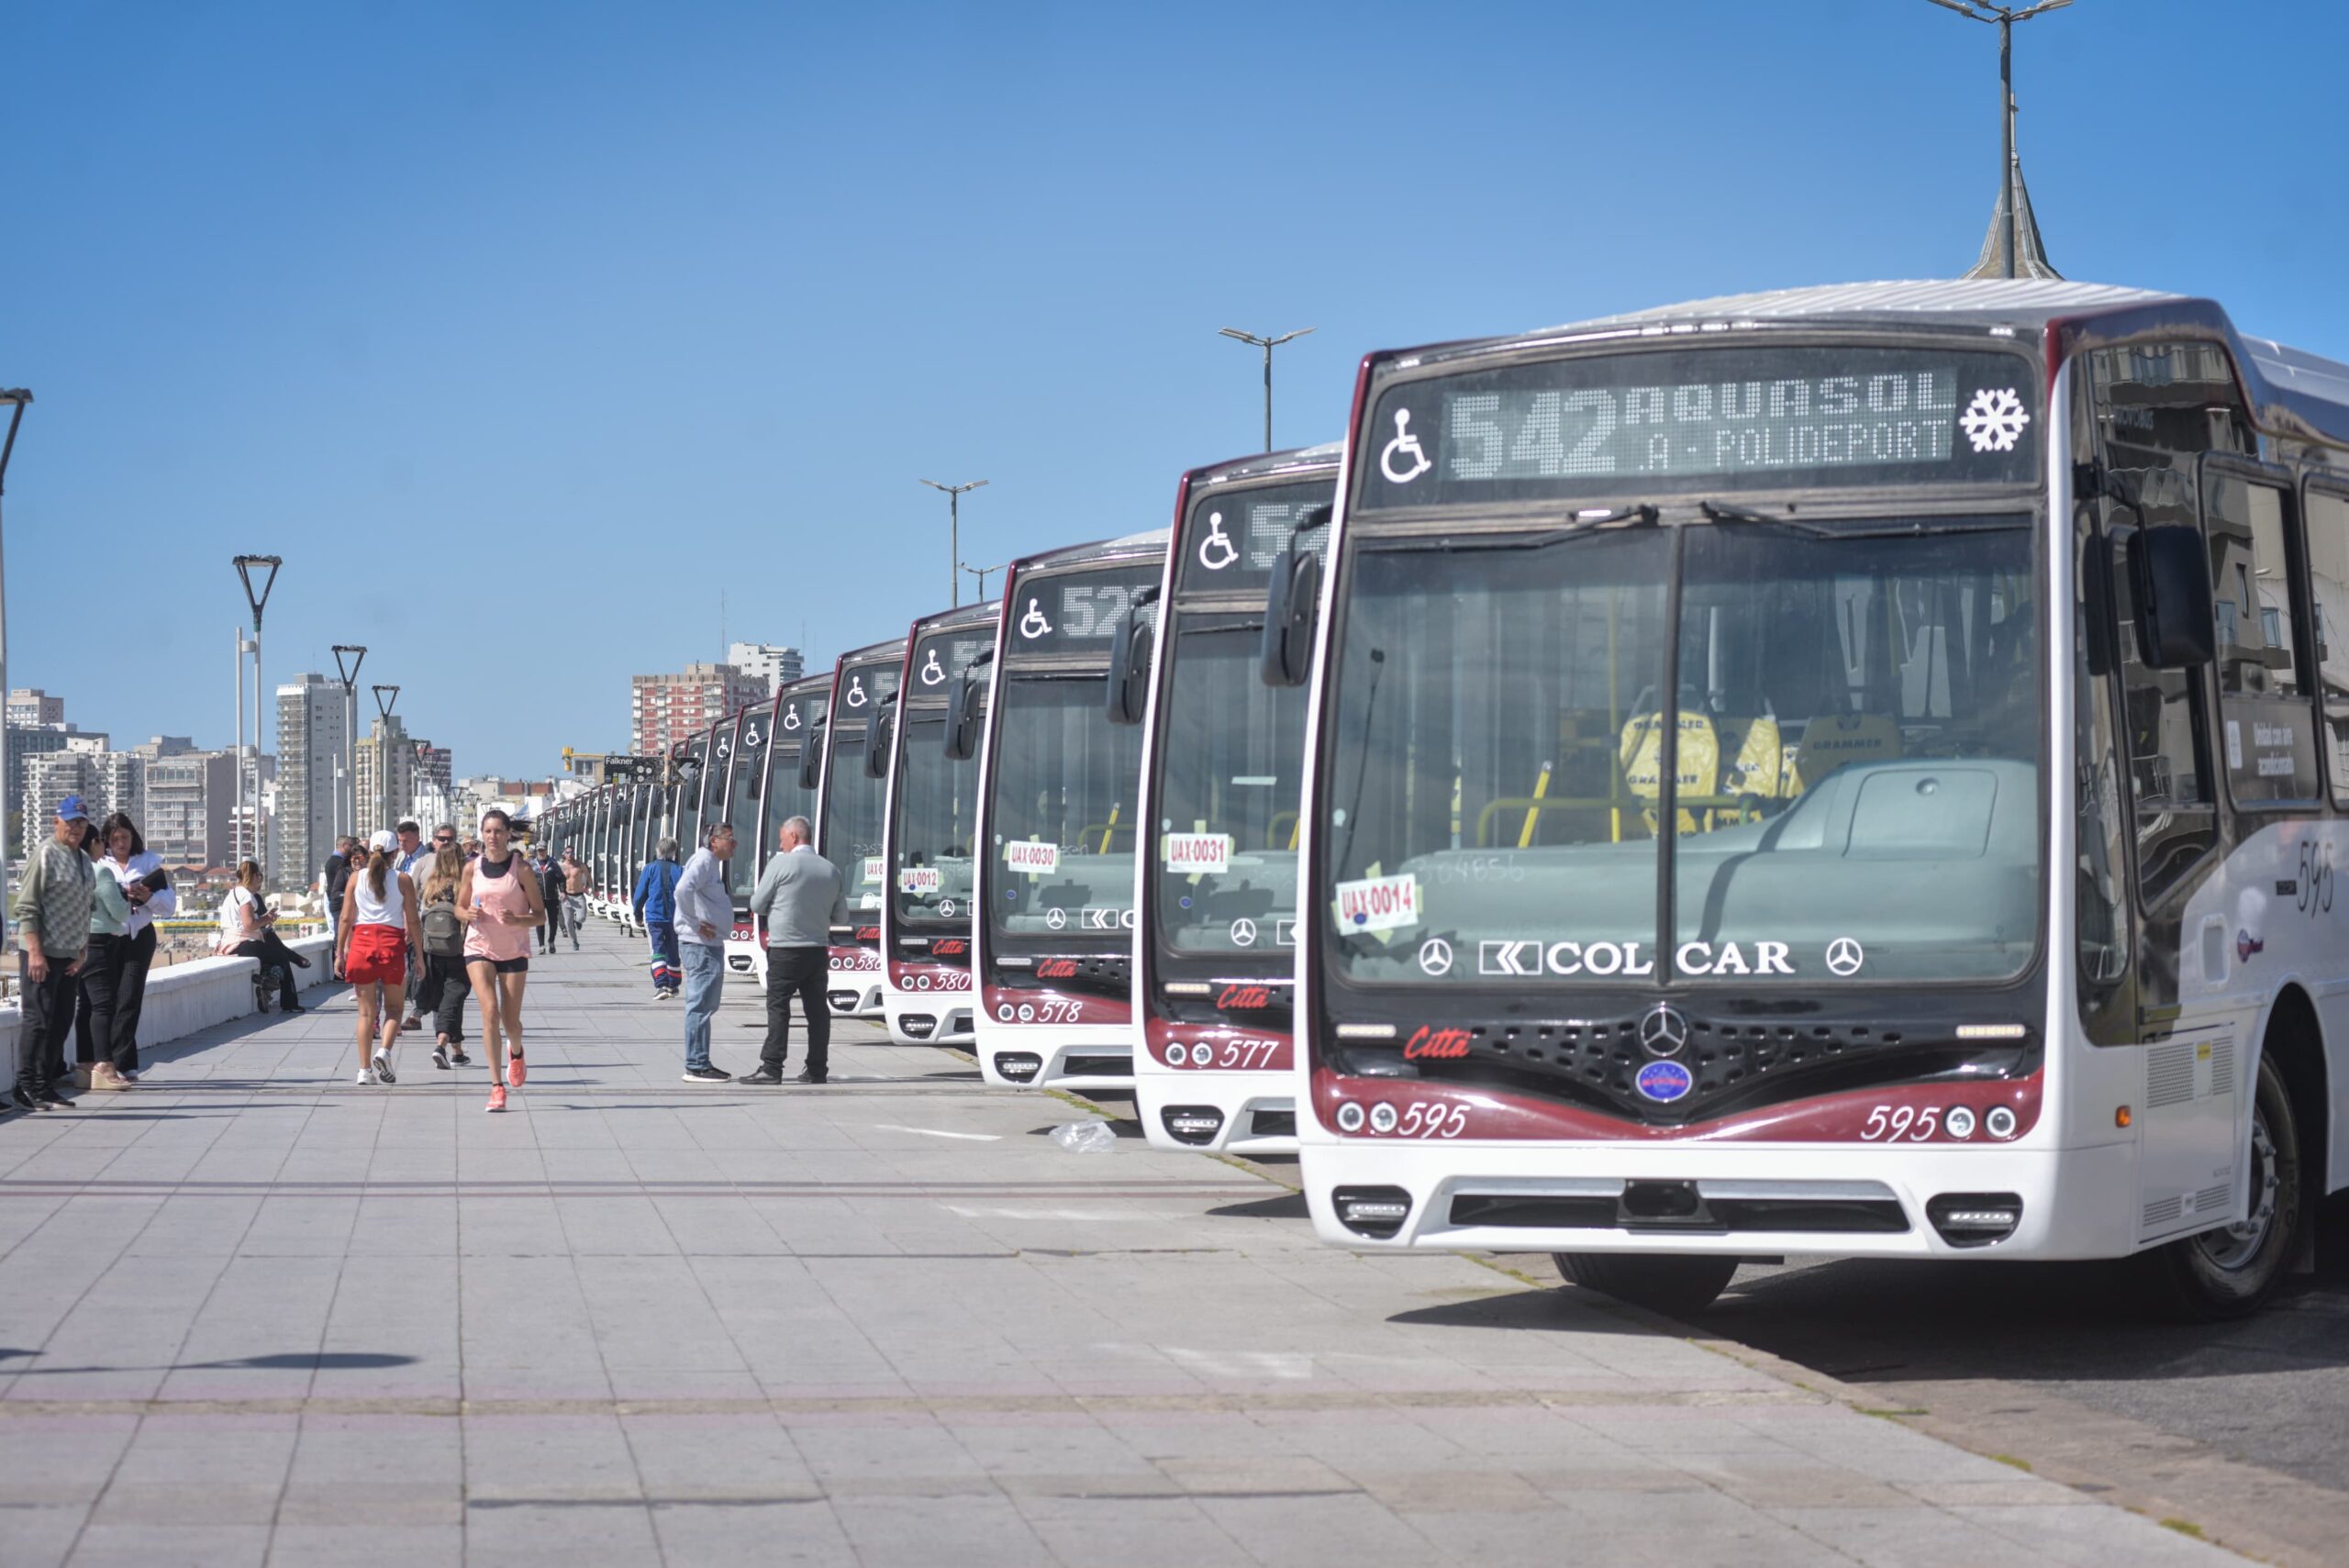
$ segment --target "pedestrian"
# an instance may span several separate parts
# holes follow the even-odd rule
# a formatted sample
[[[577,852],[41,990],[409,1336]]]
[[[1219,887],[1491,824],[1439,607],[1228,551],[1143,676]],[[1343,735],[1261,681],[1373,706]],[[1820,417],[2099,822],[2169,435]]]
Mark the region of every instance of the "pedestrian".
[[[424,841],[418,825],[412,820],[402,820],[395,828],[397,849],[393,865],[399,873],[406,875],[419,893],[433,863],[434,848]],[[410,965],[406,982],[401,1027],[404,1032],[417,1029],[422,1026],[418,1003],[425,966],[419,962]]]
[[[216,952],[223,955],[254,957],[265,971],[273,965],[278,967],[282,1011],[302,1013],[292,970],[310,967],[309,960],[294,952],[273,930],[274,917],[262,898],[262,871],[256,861],[248,859],[239,862],[234,882],[220,908]]]
[[[766,987],[767,1029],[759,1068],[739,1079],[744,1084],[781,1084],[787,1056],[791,1001],[798,998],[807,1037],[807,1064],[795,1082],[818,1085],[828,1082],[829,1006],[826,991],[830,919],[842,886],[840,870],[812,848],[812,826],[805,817],[794,816],[781,826],[777,852],[763,869],[750,902],[754,916],[765,921],[767,948]]]
[[[709,828],[705,844],[686,863],[674,889],[675,930],[681,943],[685,981],[685,1081],[728,1084],[732,1076],[715,1066],[710,1060],[711,1022],[721,1002],[726,966],[722,946],[731,927],[732,903],[727,885],[725,863],[734,851],[735,837],[731,825],[721,823]]]
[[[99,1054],[93,1071],[94,1086],[121,1087],[137,1082],[140,1069],[138,1039],[147,983],[158,940],[153,921],[176,914],[176,894],[159,857],[148,851],[134,820],[119,810],[106,818],[99,829],[106,851],[95,871],[100,878],[111,878],[119,885],[128,906],[122,930],[113,942],[110,983],[111,1021],[101,1029],[93,1009],[93,1044]],[[95,1065],[109,1065],[119,1083],[103,1084]]]
[[[412,877],[394,869],[400,849],[395,832],[380,829],[372,837],[366,863],[350,877],[340,929],[339,967],[354,989],[357,1005],[358,1084],[395,1083],[393,1054],[400,1032],[409,953],[421,948],[419,905]]]
[[[652,984],[656,999],[676,999],[682,978],[675,917],[674,892],[681,873],[677,862],[679,845],[675,838],[662,838],[657,845],[656,857],[642,869],[633,888],[632,905],[639,922],[647,932],[651,949]]]
[[[552,853],[542,849],[534,857],[531,863],[546,898],[546,918],[538,929],[541,946],[540,951],[547,954],[553,953],[562,917],[562,898],[555,894],[557,871]]]
[[[545,920],[545,895],[520,854],[510,847],[511,820],[504,810],[493,806],[482,819],[483,853],[464,868],[458,890],[457,914],[468,928],[462,951],[481,1016],[493,1085],[486,1109],[495,1113],[506,1110],[507,1086],[521,1088],[527,1076],[522,1043],[521,1010],[529,957],[530,929]]]
[[[75,1060],[72,1074],[75,1088],[117,1091],[130,1087],[112,1064],[111,1052],[121,951],[131,906],[123,878],[106,863],[102,832],[93,827],[84,836],[83,849],[93,862],[95,882],[89,939],[78,978],[78,1006],[75,1023]]]
[[[95,896],[95,871],[82,848],[88,827],[87,812],[79,795],[60,801],[50,838],[28,851],[12,914],[18,926],[21,1009],[13,1103],[17,1109],[61,1110],[72,1103],[59,1088],[66,1074],[63,1043],[72,1026]]]
[[[340,912],[343,907],[348,881],[358,841],[350,834],[337,838],[335,852],[328,857],[323,869],[321,884],[328,930],[330,953],[338,951],[333,943],[338,932]],[[340,969],[329,969],[335,978],[341,979]]]
[[[456,899],[466,864],[452,833],[444,843],[436,840],[436,857],[418,889],[423,981],[417,995],[419,1013],[432,1017],[437,1039],[432,1057],[436,1069],[446,1070],[471,1064],[462,1044],[462,1014],[463,1000],[471,987],[463,953],[466,927],[456,912]]]
[[[562,917],[575,952],[580,950],[579,933],[586,919],[590,877],[587,866],[565,850],[560,870],[562,880]]]

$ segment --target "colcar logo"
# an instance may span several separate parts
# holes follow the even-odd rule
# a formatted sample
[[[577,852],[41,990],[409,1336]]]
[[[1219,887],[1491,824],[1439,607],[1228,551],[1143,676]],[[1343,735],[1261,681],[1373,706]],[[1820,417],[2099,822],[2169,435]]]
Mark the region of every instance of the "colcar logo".
[[[1688,1042],[1689,1027],[1685,1016],[1669,1004],[1659,1003],[1639,1020],[1638,1038],[1642,1047],[1656,1058],[1675,1057]]]
[[[1659,1103],[1675,1102],[1689,1094],[1695,1085],[1693,1076],[1685,1066],[1672,1061],[1653,1061],[1643,1065],[1635,1076],[1635,1086],[1643,1096]]]

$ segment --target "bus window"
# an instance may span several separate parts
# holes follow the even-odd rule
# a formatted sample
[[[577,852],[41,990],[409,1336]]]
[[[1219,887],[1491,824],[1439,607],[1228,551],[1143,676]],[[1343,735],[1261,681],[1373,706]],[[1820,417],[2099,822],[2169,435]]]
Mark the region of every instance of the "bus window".
[[[2286,548],[2287,508],[2282,490],[2211,466],[2203,473],[2203,522],[2210,555],[2219,658],[2215,666],[2221,702],[2225,764],[2231,796],[2243,805],[2312,800],[2318,794],[2313,716],[2296,661],[2296,563]]]
[[[2124,541],[2116,541],[2111,554],[2110,579],[2117,619],[2124,628],[2121,642],[2122,715],[2134,811],[2140,897],[2148,906],[2159,900],[2217,842],[2214,799],[2206,764],[2207,739],[2199,700],[2199,672],[2152,669],[2143,662],[2136,645],[2133,593]]]
[[[2336,801],[2349,806],[2349,499],[2333,493],[2312,489],[2305,495],[2307,542],[2314,617],[2312,629],[2318,679],[2314,684],[2322,695],[2325,728],[2330,740],[2332,789]]]

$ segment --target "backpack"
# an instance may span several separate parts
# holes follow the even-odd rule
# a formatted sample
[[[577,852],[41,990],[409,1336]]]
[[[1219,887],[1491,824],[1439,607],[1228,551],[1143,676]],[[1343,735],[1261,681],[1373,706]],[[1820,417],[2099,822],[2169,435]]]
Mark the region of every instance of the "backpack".
[[[453,896],[424,904],[419,918],[425,951],[437,956],[454,957],[462,956],[465,933],[465,926],[457,917]]]

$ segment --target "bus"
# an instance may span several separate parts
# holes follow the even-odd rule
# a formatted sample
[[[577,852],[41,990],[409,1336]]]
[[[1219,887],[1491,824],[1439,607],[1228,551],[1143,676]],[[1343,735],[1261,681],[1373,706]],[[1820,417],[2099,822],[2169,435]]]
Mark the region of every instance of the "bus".
[[[617,905],[624,895],[617,887],[617,857],[613,851],[616,824],[618,789],[608,782],[597,788],[593,796],[587,862],[590,871],[591,904],[600,906],[600,912],[617,917]]]
[[[736,927],[749,927],[756,973],[764,976],[766,957],[763,929],[749,909],[749,897],[769,857],[776,853],[781,826],[794,816],[806,817],[813,828],[820,815],[821,778],[824,751],[821,740],[828,728],[833,677],[829,670],[784,685],[767,712],[768,742],[755,821],[738,821],[737,862],[751,860],[751,881],[736,893]]]
[[[984,724],[969,712],[977,696],[978,672],[965,673],[948,742],[958,749],[963,733],[981,737],[974,970],[979,987],[974,1051],[989,1084],[1123,1091],[1132,1087],[1130,986],[1141,758],[1140,727],[1109,723],[1104,695],[1112,662],[1129,656],[1162,576],[1169,535],[1163,529],[1022,559],[1008,567]]]
[[[1265,685],[1255,674],[1271,570],[1301,525],[1323,523],[1333,500],[1341,448],[1334,443],[1196,469],[1181,480],[1160,595],[1156,655],[1146,686],[1139,818],[1154,826],[1141,855],[1133,948],[1134,1087],[1137,1113],[1149,1140],[1160,1146],[1281,1154],[1296,1149],[1290,1024],[1305,706],[1300,689]],[[1305,538],[1326,540],[1326,527],[1310,526]]]
[[[879,927],[884,888],[882,837],[886,779],[870,773],[865,764],[867,747],[880,716],[894,703],[905,652],[905,639],[901,637],[841,654],[836,665],[820,773],[816,848],[841,872],[841,894],[830,923],[828,997],[836,1016],[879,1017],[884,979]]]
[[[1328,574],[1293,550],[1269,590],[1262,675],[1309,689],[1303,846],[1309,912],[1297,960],[1301,1172],[1319,1234],[1350,1247],[1551,1251],[1567,1279],[1676,1311],[1709,1302],[1744,1254],[2136,1261],[2151,1292],[2189,1317],[2249,1312],[2310,1254],[2311,1210],[2343,1181],[2349,1118],[2332,1116],[2349,1035],[2349,900],[2333,908],[2348,771],[2349,367],[2239,334],[2211,301],[2049,280],[1819,287],[1708,301],[1505,339],[1368,356],[1359,375]]]
[[[951,699],[973,663],[992,659],[1001,603],[996,600],[938,613],[914,623],[908,633],[907,657],[883,757],[890,777],[884,835],[885,884],[881,913],[881,951],[885,956],[884,1015],[891,1038],[901,1044],[972,1045],[970,939],[973,884],[973,836],[978,768],[969,747],[951,757],[944,743]],[[969,710],[974,722],[984,721],[984,706]]]
[[[763,703],[745,707],[719,725],[725,770],[722,784],[713,771],[711,820],[731,823],[736,832],[736,847],[725,868],[733,917],[723,950],[728,967],[734,972],[763,973],[763,953],[748,906],[760,861],[757,840],[772,703]]]
[[[676,766],[677,780],[674,797],[673,835],[679,840],[681,865],[699,849],[702,822],[702,802],[706,784],[707,761],[712,736],[707,731],[683,740]]]

